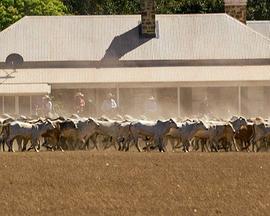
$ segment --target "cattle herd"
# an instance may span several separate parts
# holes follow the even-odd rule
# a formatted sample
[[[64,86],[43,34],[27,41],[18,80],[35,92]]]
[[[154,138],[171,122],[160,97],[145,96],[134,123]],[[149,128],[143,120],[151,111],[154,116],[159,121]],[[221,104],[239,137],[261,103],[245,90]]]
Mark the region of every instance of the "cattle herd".
[[[267,120],[260,118],[250,119],[234,116],[229,121],[220,120],[196,119],[174,120],[176,119],[150,121],[134,119],[129,116],[119,119],[112,120],[104,117],[98,119],[81,117],[77,115],[73,115],[69,118],[59,117],[55,119],[44,118],[30,119],[22,116],[17,118],[14,118],[8,115],[4,115],[0,118],[1,124],[1,128],[0,143],[4,152],[6,148],[13,153],[16,143],[18,151],[34,150],[38,152],[41,148],[45,150],[87,150],[91,149],[104,150],[113,147],[119,151],[128,151],[133,145],[139,151],[152,151],[157,150],[161,152],[170,150],[175,151],[185,151],[183,152],[196,151],[216,152],[223,151],[268,151],[270,139],[270,125]]]

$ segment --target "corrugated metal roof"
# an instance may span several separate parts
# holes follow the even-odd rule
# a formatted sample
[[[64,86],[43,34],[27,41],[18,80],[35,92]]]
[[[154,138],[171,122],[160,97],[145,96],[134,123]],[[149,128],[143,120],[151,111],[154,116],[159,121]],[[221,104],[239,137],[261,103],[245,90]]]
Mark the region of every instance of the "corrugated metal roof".
[[[212,82],[221,81],[270,81],[270,66],[213,66],[209,67],[205,66],[196,66],[192,67],[157,67],[135,68],[103,68],[99,69],[93,68],[88,68],[50,69],[20,69],[9,78],[5,78],[5,76],[7,71],[0,70],[0,75],[1,79],[5,79],[5,83],[12,83],[16,84],[21,83],[25,84],[29,83],[33,83],[37,84],[41,83],[54,84],[75,84],[86,83],[90,84],[99,83],[144,83],[148,82],[150,83],[161,82],[165,83],[174,82],[204,82],[208,81]]]
[[[265,20],[267,21],[247,21],[247,26],[251,27],[251,28],[269,38],[270,38],[270,20]]]
[[[30,95],[37,94],[47,94],[51,92],[51,86],[47,84],[1,84],[0,87],[0,95],[23,95],[32,94]]]
[[[12,53],[18,53],[22,55],[25,61],[75,61],[79,60],[83,61],[107,59],[134,60],[191,60],[224,59],[270,59],[270,40],[229,16],[225,14],[190,14],[188,15],[157,15],[158,26],[159,30],[159,38],[149,40],[140,38],[138,25],[140,21],[140,15],[98,16],[47,16],[25,17],[16,23],[0,33],[0,62],[4,62],[7,56]]]

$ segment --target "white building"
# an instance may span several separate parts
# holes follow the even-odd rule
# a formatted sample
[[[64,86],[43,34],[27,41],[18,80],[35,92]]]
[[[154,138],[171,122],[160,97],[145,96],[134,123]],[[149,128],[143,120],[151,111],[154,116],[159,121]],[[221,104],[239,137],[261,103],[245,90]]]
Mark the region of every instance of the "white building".
[[[136,115],[143,114],[143,103],[150,96],[155,96],[160,103],[160,116],[178,116],[195,115],[202,112],[207,112],[217,116],[224,116],[232,114],[243,114],[249,116],[268,116],[270,112],[269,108],[270,94],[270,38],[226,14],[156,15],[153,21],[155,25],[153,37],[146,37],[142,34],[141,25],[147,25],[144,21],[144,13],[141,15],[97,16],[35,16],[25,17],[0,33],[0,112],[30,114],[42,95],[49,93],[53,95],[56,102],[59,106],[58,111],[72,112],[71,106],[74,93],[81,90],[96,106],[94,110],[89,110],[89,114],[100,114],[100,106],[107,92],[113,92],[121,108],[120,113]],[[10,66],[5,63],[8,56],[15,53],[23,58],[23,64]],[[203,102],[207,98],[208,103]]]

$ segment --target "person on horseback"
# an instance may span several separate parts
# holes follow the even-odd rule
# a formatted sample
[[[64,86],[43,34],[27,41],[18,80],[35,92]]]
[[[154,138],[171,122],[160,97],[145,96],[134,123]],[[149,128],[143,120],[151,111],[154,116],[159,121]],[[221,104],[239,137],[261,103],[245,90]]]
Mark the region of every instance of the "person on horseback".
[[[75,110],[77,114],[82,114],[84,112],[86,103],[85,102],[84,95],[80,92],[78,92],[75,96]]]
[[[52,118],[53,112],[53,106],[52,101],[49,95],[45,95],[42,99],[42,109],[44,117],[47,117]]]

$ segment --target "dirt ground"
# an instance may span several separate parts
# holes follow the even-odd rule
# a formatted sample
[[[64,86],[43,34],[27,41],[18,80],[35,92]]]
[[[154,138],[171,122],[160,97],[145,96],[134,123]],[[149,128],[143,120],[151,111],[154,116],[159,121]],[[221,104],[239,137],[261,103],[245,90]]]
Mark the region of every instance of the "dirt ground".
[[[138,153],[132,152],[128,153],[109,151],[100,152],[76,151],[77,152],[6,153],[0,152],[0,215],[227,215],[270,215],[270,153],[265,153],[152,153]]]

